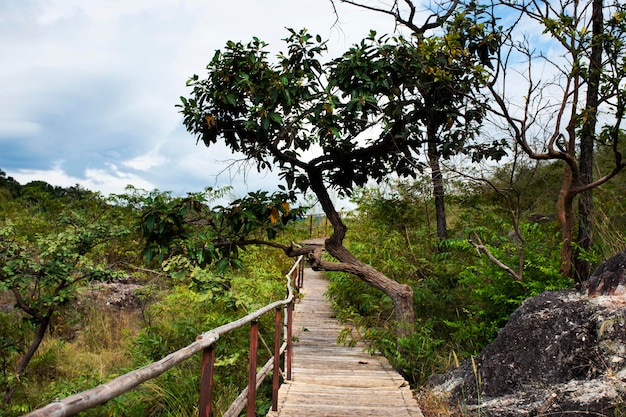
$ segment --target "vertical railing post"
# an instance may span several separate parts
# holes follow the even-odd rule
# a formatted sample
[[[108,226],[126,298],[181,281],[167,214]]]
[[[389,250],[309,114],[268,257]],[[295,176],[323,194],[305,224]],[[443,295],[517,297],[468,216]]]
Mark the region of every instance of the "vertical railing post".
[[[292,270],[291,275],[291,279],[293,284],[295,288],[295,291],[298,292],[300,291],[299,282],[299,280],[298,269],[296,268]]]
[[[256,383],[258,339],[258,327],[259,325],[257,319],[251,323],[250,338],[249,374],[248,379],[247,417],[255,417],[256,397]]]
[[[292,335],[293,331],[293,309],[294,301],[292,300],[287,306],[287,321],[286,338],[287,346],[285,356],[286,380],[291,381],[292,377],[292,363],[293,343],[293,339]]]
[[[215,343],[203,350],[200,388],[199,411],[199,417],[210,417],[212,412],[212,392],[215,357]]]
[[[278,405],[278,392],[280,384],[280,362],[281,356],[280,352],[281,342],[282,310],[282,307],[277,307],[275,315],[275,333],[274,337],[275,341],[274,348],[274,353],[272,390],[272,411],[277,411]]]
[[[302,259],[299,263],[297,270],[298,272],[298,288],[302,288],[303,287],[304,271],[304,259]]]

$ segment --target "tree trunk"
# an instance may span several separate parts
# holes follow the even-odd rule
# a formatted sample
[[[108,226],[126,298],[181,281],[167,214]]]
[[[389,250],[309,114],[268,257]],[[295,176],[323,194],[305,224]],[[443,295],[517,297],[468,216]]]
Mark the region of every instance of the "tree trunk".
[[[440,154],[437,145],[435,128],[429,125],[427,126],[428,146],[427,152],[429,161],[429,165],[431,172],[432,183],[434,198],[437,229],[437,235],[440,240],[445,240],[448,238],[447,229],[447,222],[445,208],[445,195],[443,179],[440,167]]]
[[[593,180],[594,142],[597,119],[597,110],[599,103],[599,87],[600,81],[602,54],[603,15],[602,11],[603,5],[603,0],[592,0],[592,38],[591,53],[589,65],[589,76],[587,81],[588,85],[586,95],[586,115],[583,119],[579,158],[580,178],[582,185],[590,184]],[[579,221],[577,242],[580,250],[585,251],[591,249],[593,242],[593,199],[591,189],[580,194],[578,207]],[[574,277],[576,282],[576,286],[582,288],[583,284],[590,276],[590,263],[580,258],[578,249],[574,260],[575,270]]]
[[[333,234],[325,241],[325,250],[339,262],[331,262],[322,260],[321,253],[314,253],[309,255],[309,260],[313,269],[318,270],[346,272],[357,276],[369,285],[381,291],[392,299],[394,306],[394,311],[397,323],[397,338],[410,336],[414,331],[413,325],[415,320],[413,304],[413,290],[409,285],[400,283],[388,277],[374,268],[358,260],[348,249],[343,246],[343,240],[347,231],[347,227],[343,223],[331,200],[320,176],[315,172],[309,172],[311,189],[317,196],[321,206],[333,228]]]
[[[24,372],[28,364],[33,357],[44,338],[50,323],[52,313],[50,313],[43,317],[39,324],[33,341],[18,364],[15,374],[20,377]],[[8,404],[11,400],[16,386],[11,386],[6,390],[3,400],[3,404]]]
[[[574,233],[575,216],[573,206],[573,200],[574,196],[571,192],[572,176],[572,172],[570,166],[566,164],[563,176],[561,190],[560,190],[556,206],[557,217],[561,226],[561,239],[560,262],[560,271],[563,276],[572,277],[572,269],[573,249],[572,245]]]
[[[576,288],[582,288],[584,283],[589,277],[591,273],[591,266],[589,262],[580,257],[581,251],[588,251],[593,246],[593,200],[592,189],[582,192],[579,198],[578,205],[578,211],[579,217],[577,241],[578,247],[573,255],[574,259],[574,271],[573,275],[575,280]],[[592,181],[591,179],[587,180],[584,171],[584,165],[582,161],[583,156],[581,153],[581,179],[585,185]]]
[[[413,289],[408,285],[402,284],[388,277],[374,268],[356,259],[352,253],[341,244],[332,243],[332,238],[327,240],[325,247],[329,254],[341,262],[336,263],[322,261],[320,256],[311,257],[311,263],[313,268],[319,270],[346,272],[357,276],[369,285],[381,291],[393,300],[395,317],[398,324],[397,333],[398,338],[409,336],[413,333],[414,316],[413,301]]]
[[[567,202],[564,207],[564,222],[561,223],[562,231],[561,237],[562,245],[560,253],[561,262],[560,271],[563,276],[572,277],[573,271],[572,267],[573,251],[572,245],[574,233],[574,214],[573,205],[570,199],[569,205]]]

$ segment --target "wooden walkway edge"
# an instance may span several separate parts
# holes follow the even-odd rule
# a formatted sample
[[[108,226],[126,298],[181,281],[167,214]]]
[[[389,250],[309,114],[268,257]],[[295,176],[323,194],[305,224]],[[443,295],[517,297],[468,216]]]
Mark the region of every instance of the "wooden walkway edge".
[[[296,305],[293,325],[295,340],[293,353],[292,374],[292,381],[285,381],[279,390],[277,411],[268,413],[268,417],[347,417],[351,416],[368,417],[423,417],[409,386],[402,376],[393,369],[384,357],[363,352],[364,346],[348,347],[337,345],[337,338],[342,327],[338,320],[331,318],[332,314],[330,304],[324,297],[328,284],[324,273],[305,269],[303,299]]]

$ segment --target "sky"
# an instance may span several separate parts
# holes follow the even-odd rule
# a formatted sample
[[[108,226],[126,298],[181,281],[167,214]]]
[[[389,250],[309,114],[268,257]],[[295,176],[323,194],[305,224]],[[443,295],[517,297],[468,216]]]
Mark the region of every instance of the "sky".
[[[176,195],[202,191],[206,186],[218,187],[232,185],[234,196],[239,197],[252,190],[274,188],[278,184],[277,175],[270,173],[257,173],[255,169],[244,174],[231,166],[235,157],[224,147],[205,148],[184,130],[181,116],[175,107],[181,95],[189,95],[185,81],[194,74],[202,75],[215,50],[223,48],[228,40],[248,42],[254,35],[267,42],[272,53],[284,50],[282,39],[288,36],[286,28],[305,29],[329,41],[329,58],[336,57],[367,35],[371,28],[386,34],[394,31],[394,22],[390,17],[348,6],[338,6],[338,21],[329,0],[0,0],[0,162],[0,169],[22,184],[38,179],[62,188],[77,185],[105,194],[122,193],[128,184],[140,189],[168,191]]]

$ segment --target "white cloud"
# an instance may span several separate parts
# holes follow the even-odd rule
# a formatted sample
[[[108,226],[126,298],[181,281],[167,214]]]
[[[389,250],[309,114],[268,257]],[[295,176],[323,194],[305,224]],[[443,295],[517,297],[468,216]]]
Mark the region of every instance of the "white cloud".
[[[163,166],[169,159],[159,153],[161,146],[159,143],[155,148],[151,150],[147,153],[136,157],[126,161],[122,162],[122,165],[136,170],[143,171],[148,171],[152,168]]]
[[[156,188],[154,184],[132,173],[124,172],[114,165],[107,166],[106,169],[86,169],[82,177],[69,176],[62,167],[63,162],[56,162],[52,168],[44,170],[30,169],[22,169],[15,171],[6,171],[7,175],[12,177],[22,184],[26,184],[32,181],[44,181],[54,186],[69,187],[79,184],[85,188],[94,191],[98,191],[106,195],[113,193],[123,193],[127,185],[131,184],[137,188],[141,188],[149,190]]]
[[[21,182],[39,179],[61,186],[79,185],[101,192],[119,192],[129,183],[141,188],[157,188],[178,193],[202,190],[205,186],[233,184],[240,194],[257,188],[276,187],[278,180],[275,174],[257,174],[254,167],[244,173],[228,167],[228,161],[236,158],[223,146],[213,147],[195,146],[195,139],[184,131],[176,107],[180,96],[188,93],[184,82],[195,73],[202,74],[215,49],[222,48],[228,40],[248,42],[255,35],[268,42],[273,53],[284,48],[281,39],[289,35],[284,27],[305,28],[330,40],[332,58],[363,37],[374,26],[390,32],[394,29],[393,21],[375,13],[365,13],[355,8],[339,5],[340,23],[336,26],[331,3],[317,0],[279,0],[273,1],[235,0],[224,2],[196,0],[20,0],[0,3],[0,116],[0,168]]]
[[[86,179],[84,182],[86,188],[99,191],[106,195],[112,193],[122,193],[127,185],[132,185],[136,188],[151,190],[156,188],[154,184],[137,175],[121,171],[116,165],[109,165],[107,169],[86,169],[85,174]]]

